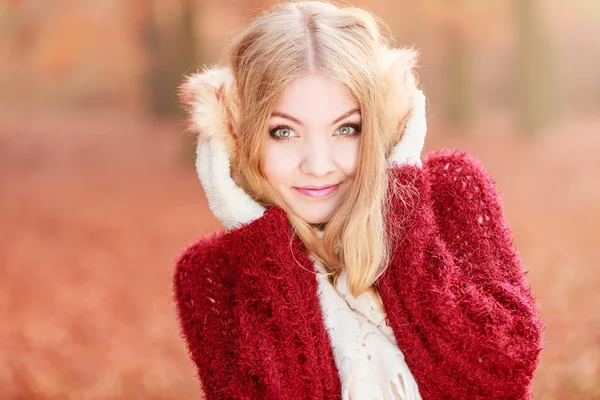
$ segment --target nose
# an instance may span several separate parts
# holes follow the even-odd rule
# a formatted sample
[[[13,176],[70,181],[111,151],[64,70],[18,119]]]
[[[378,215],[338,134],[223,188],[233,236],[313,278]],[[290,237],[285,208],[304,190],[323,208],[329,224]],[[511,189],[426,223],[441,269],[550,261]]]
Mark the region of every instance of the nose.
[[[326,140],[310,140],[304,147],[302,161],[300,167],[301,172],[308,175],[312,175],[316,177],[323,177],[335,170],[335,164],[333,150],[331,144]]]

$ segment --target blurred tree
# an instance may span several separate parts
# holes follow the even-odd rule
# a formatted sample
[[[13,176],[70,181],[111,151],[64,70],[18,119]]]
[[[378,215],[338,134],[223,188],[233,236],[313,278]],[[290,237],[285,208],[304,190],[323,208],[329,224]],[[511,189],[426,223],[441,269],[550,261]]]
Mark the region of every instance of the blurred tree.
[[[473,26],[477,24],[474,17],[476,2],[472,0],[464,0],[442,1],[429,2],[425,10],[429,22],[433,27],[438,26],[441,31],[441,36],[444,42],[443,47],[443,52],[445,59],[445,83],[446,89],[445,104],[446,116],[449,122],[462,126],[469,125],[477,116],[473,63],[474,54],[472,48],[473,39],[478,33]]]
[[[466,37],[457,30],[451,30],[446,37],[448,42],[447,51],[447,74],[448,78],[447,113],[449,122],[460,125],[467,125],[474,121],[476,112],[472,64],[472,54]]]
[[[163,117],[182,118],[183,114],[179,103],[177,90],[182,81],[183,75],[192,68],[198,65],[198,50],[196,45],[194,24],[197,11],[192,0],[179,0],[178,12],[174,13],[164,24],[158,23],[156,16],[156,8],[153,0],[134,0],[136,7],[141,13],[139,24],[143,43],[147,50],[149,57],[148,69],[146,78],[149,95],[150,110],[156,115]]]
[[[534,0],[515,0],[515,15],[517,23],[516,70],[518,113],[520,122],[525,131],[531,133],[546,127],[557,110],[557,97],[556,92],[557,84],[555,78],[555,65],[551,56],[550,41],[547,33],[540,18],[540,11]]]

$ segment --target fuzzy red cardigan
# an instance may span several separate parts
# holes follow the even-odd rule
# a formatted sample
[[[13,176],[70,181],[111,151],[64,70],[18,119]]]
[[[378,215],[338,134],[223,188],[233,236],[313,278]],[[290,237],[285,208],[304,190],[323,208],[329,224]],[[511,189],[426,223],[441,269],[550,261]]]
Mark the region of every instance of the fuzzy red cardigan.
[[[406,202],[396,197],[387,227],[402,238],[393,247],[391,264],[378,283],[388,322],[424,399],[530,399],[533,375],[539,360],[544,325],[504,218],[499,194],[492,179],[476,158],[458,150],[443,150],[426,155],[422,167],[393,164],[390,168],[390,184],[412,184],[418,194]],[[207,399],[339,399],[341,391],[339,378],[319,303],[318,286],[312,263],[299,239],[295,237],[290,248],[291,229],[284,211],[278,207],[271,207],[258,219],[231,231],[218,233],[201,239],[186,250],[177,261],[174,276],[174,290],[181,330]]]

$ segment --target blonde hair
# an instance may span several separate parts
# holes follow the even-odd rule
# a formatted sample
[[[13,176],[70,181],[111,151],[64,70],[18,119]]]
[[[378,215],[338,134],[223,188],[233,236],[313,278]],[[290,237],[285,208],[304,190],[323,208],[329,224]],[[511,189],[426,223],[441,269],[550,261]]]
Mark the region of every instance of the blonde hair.
[[[238,184],[257,201],[266,206],[277,205],[285,210],[294,232],[303,242],[307,250],[322,263],[333,280],[346,268],[350,292],[355,296],[372,289],[389,263],[390,240],[385,223],[388,210],[388,167],[386,157],[400,137],[407,118],[409,95],[390,83],[389,72],[392,61],[385,56],[393,53],[382,31],[388,28],[368,11],[354,7],[339,7],[324,1],[303,1],[278,4],[249,23],[226,49],[239,109],[238,120],[234,122],[237,129],[237,154],[232,166],[232,175]],[[356,102],[362,115],[362,132],[360,140],[359,163],[352,186],[344,199],[325,225],[322,238],[318,238],[315,228],[292,212],[265,178],[259,166],[270,116],[285,87],[295,79],[314,72],[324,73],[342,83]],[[417,55],[413,50],[404,50],[400,57],[408,70],[406,76],[394,77],[407,87],[414,86],[415,80],[411,70]]]

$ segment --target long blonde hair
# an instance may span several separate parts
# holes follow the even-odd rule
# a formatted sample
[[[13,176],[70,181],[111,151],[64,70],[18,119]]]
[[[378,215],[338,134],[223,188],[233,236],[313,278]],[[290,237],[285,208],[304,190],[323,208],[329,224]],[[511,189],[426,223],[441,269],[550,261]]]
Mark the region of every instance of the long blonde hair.
[[[350,292],[355,296],[372,289],[388,264],[390,243],[385,223],[388,206],[388,181],[386,156],[401,136],[407,113],[408,94],[391,87],[384,55],[391,52],[387,38],[381,33],[388,28],[368,11],[353,7],[339,7],[324,1],[303,1],[278,4],[249,23],[231,43],[226,52],[239,104],[239,115],[235,124],[237,128],[237,156],[232,166],[232,175],[239,185],[261,204],[281,206],[287,213],[289,222],[310,253],[321,262],[334,281],[342,270],[346,269]],[[297,78],[313,72],[324,73],[342,83],[356,102],[362,116],[362,130],[357,171],[352,186],[344,199],[325,225],[322,238],[318,237],[314,227],[293,213],[265,178],[260,168],[260,161],[270,115],[287,84]],[[409,69],[413,66],[417,53],[411,50],[404,50],[404,60]],[[400,79],[407,87],[415,83],[414,77],[410,71]]]

